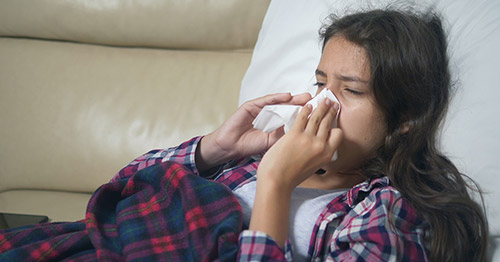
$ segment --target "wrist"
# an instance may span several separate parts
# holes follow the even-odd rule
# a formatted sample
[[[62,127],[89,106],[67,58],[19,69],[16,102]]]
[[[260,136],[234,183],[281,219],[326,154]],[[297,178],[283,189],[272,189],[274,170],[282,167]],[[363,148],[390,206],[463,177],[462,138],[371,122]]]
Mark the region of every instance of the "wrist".
[[[228,161],[231,157],[229,153],[219,147],[214,138],[212,133],[201,138],[201,139],[197,146],[195,155],[195,159],[196,165],[199,171],[202,172],[221,164]]]
[[[266,177],[258,172],[257,173],[257,188],[261,188],[260,189],[261,194],[270,197],[277,197],[278,194],[280,199],[285,198],[285,199],[290,197],[295,187],[294,185],[285,179],[275,178],[270,176]]]
[[[279,159],[275,161],[270,162],[269,159],[266,159],[266,154],[259,165],[257,172],[257,182],[260,187],[264,188],[269,191],[274,192],[273,190],[276,190],[285,194],[291,194],[295,188],[299,183],[295,183],[293,178],[296,177],[293,172],[296,168],[290,168],[290,165],[286,165],[282,163]]]

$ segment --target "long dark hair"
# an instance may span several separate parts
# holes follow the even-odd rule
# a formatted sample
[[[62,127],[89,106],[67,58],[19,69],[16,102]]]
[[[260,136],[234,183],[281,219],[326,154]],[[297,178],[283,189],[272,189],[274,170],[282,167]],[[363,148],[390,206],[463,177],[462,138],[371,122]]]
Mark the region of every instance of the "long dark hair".
[[[447,43],[440,16],[432,10],[421,13],[392,9],[370,11],[348,15],[339,19],[332,17],[333,22],[320,31],[324,45],[333,36],[341,36],[353,43],[365,48],[370,59],[371,81],[376,102],[385,115],[388,129],[384,144],[379,150],[377,156],[367,161],[364,166],[365,175],[370,176],[384,174],[388,176],[393,186],[399,190],[429,225],[429,233],[427,237],[428,255],[431,261],[482,261],[486,260],[488,227],[483,207],[472,199],[470,189],[482,195],[477,185],[468,177],[460,173],[453,163],[437,149],[437,140],[441,124],[447,111],[451,90],[450,72],[448,66]]]

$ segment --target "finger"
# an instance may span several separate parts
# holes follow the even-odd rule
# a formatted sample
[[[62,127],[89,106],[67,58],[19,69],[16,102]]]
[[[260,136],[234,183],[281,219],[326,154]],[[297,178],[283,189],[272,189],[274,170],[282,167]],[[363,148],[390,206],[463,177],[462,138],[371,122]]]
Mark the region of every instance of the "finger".
[[[269,134],[269,146],[271,146],[285,134],[284,129],[283,127],[280,127]]]
[[[339,128],[334,128],[330,130],[330,132],[328,142],[328,143],[330,147],[333,151],[334,152],[337,150],[343,138],[343,131]]]
[[[301,106],[307,103],[312,98],[310,93],[304,93],[302,94],[294,95],[290,101],[286,102],[287,104],[296,105],[301,105]]]
[[[254,99],[246,102],[239,108],[239,110],[243,110],[248,112],[249,113],[254,117],[256,117],[260,112],[264,106],[269,105],[283,103],[289,101],[292,97],[290,93],[275,93],[277,94],[272,94],[257,98]]]
[[[303,131],[308,121],[308,117],[312,110],[312,106],[308,104],[306,104],[300,111],[297,117],[295,122],[292,127],[291,130],[299,131]]]
[[[332,122],[334,121],[336,114],[336,112],[332,105],[328,110],[324,118],[322,119],[317,132],[318,137],[326,141],[327,138],[332,127]]]
[[[289,93],[275,93],[277,94],[272,94],[257,98],[250,101],[248,103],[255,105],[261,108],[265,106],[266,105],[270,105],[288,102],[292,99],[292,95]]]
[[[310,134],[316,135],[318,129],[321,122],[325,116],[326,113],[331,106],[332,102],[329,100],[325,98],[324,100],[319,103],[317,107],[312,113],[306,126],[305,131],[306,132]]]

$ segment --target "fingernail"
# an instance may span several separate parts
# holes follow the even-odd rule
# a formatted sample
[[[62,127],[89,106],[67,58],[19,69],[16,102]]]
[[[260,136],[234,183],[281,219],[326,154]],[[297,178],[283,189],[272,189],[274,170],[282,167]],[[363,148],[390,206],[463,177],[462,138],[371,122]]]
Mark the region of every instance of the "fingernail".
[[[339,109],[339,104],[338,103],[334,103],[333,106],[334,109],[337,110]]]
[[[331,100],[330,100],[327,98],[325,98],[325,103],[326,105],[330,105],[331,104]]]

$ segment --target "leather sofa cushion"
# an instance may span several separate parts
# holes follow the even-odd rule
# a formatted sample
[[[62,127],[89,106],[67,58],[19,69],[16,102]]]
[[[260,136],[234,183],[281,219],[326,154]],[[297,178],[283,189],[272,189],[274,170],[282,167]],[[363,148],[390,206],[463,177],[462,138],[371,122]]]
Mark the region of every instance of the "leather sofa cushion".
[[[8,0],[3,2],[0,11],[0,35],[28,37],[120,46],[137,46],[184,49],[252,49],[255,43],[263,17],[270,1],[262,0],[187,1],[183,0],[133,0],[129,1],[109,0],[36,0]]]
[[[81,192],[92,192],[100,185],[106,182],[121,168],[135,157],[152,149],[171,147],[194,136],[208,133],[214,130],[237,108],[237,99],[241,80],[250,60],[250,52],[190,51],[125,48],[117,48],[61,42],[0,38],[0,79],[2,90],[0,98],[0,117],[2,124],[0,131],[1,148],[0,153],[0,192],[7,189],[36,189]]]

